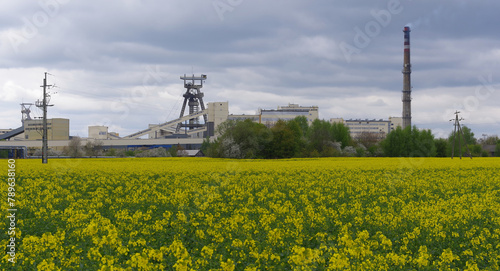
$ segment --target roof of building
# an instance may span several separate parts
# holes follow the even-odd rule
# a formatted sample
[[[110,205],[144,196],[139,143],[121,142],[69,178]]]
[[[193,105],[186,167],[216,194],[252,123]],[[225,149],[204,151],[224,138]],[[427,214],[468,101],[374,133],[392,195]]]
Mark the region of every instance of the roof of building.
[[[195,157],[204,156],[204,153],[200,150],[179,150],[178,152],[178,156],[179,155],[183,154],[189,157]]]
[[[483,149],[488,152],[493,153],[494,153],[496,149],[496,145],[483,145]]]

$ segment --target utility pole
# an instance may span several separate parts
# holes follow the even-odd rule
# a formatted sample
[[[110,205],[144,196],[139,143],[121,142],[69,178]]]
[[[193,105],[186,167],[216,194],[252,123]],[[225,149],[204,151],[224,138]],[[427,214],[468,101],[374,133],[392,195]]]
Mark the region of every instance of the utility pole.
[[[45,72],[45,76],[43,80],[43,85],[40,87],[43,87],[43,101],[38,100],[36,103],[36,107],[41,107],[43,111],[43,123],[42,144],[42,163],[46,165],[48,158],[48,137],[47,116],[47,107],[50,106],[54,106],[52,105],[48,105],[47,98],[50,98],[50,96],[47,92],[47,88],[49,88],[53,86],[51,85],[47,85],[47,72]]]
[[[459,121],[465,119],[461,118],[459,120],[458,114],[461,112],[457,111],[455,113],[456,116],[455,119],[451,119],[450,121],[455,121],[454,126],[452,149],[452,155],[451,157],[453,160],[455,148],[455,142],[457,135],[457,131],[458,133],[458,143],[459,147],[460,159],[462,159],[462,147],[461,138],[463,138],[464,143],[466,147],[467,153],[466,153],[472,160],[472,156],[468,148],[467,142],[465,140],[462,129],[460,125]]]

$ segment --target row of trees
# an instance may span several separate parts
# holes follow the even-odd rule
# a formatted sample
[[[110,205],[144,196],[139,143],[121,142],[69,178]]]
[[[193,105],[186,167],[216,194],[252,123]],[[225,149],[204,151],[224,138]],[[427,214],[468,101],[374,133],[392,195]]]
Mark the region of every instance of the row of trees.
[[[363,133],[355,141],[351,137],[348,127],[341,123],[333,123],[323,120],[315,120],[309,126],[306,118],[301,116],[289,121],[279,120],[274,126],[270,127],[248,120],[229,120],[221,124],[216,131],[219,137],[211,143],[207,138],[203,144],[202,150],[207,156],[223,158],[245,158],[249,159],[260,158],[264,159],[302,157],[366,156],[407,157],[450,157],[452,152],[453,132],[448,139],[435,138],[430,130],[419,130],[415,126],[404,129],[398,128],[387,135],[385,139],[381,139],[378,134],[370,133]],[[469,127],[463,127],[464,135],[461,140],[463,144],[462,154],[466,154],[466,144],[473,156],[490,156],[477,141]],[[496,145],[496,155],[500,157],[500,140],[496,137],[490,137],[486,143]],[[455,152],[458,157],[459,150],[457,138]]]
[[[217,132],[219,136],[214,142],[205,141],[202,147],[202,151],[208,156],[212,157],[231,158],[245,158],[249,159],[256,158],[280,158],[303,157],[334,156],[338,156],[342,155],[344,150],[349,151],[347,147],[352,145],[352,140],[350,136],[348,128],[342,124],[334,124],[321,120],[316,120],[309,126],[307,119],[301,116],[289,121],[279,120],[275,125],[270,128],[262,124],[256,123],[250,120],[229,120],[218,126]]]
[[[458,136],[455,141],[453,132],[447,139],[440,138],[436,139],[430,130],[420,130],[415,127],[399,128],[389,133],[383,140],[378,133],[363,133],[353,140],[350,135],[348,127],[341,123],[333,123],[323,120],[315,120],[310,125],[305,117],[301,116],[289,121],[279,120],[274,126],[270,127],[248,120],[229,120],[219,125],[216,132],[219,136],[215,141],[211,142],[207,139],[203,143],[202,150],[208,157],[227,158],[245,158],[250,159],[257,158],[268,159],[302,157],[369,156],[404,157],[450,157],[453,149],[456,156],[465,155],[468,149],[473,156],[489,156],[489,152],[484,149],[484,145],[492,146],[496,156],[500,156],[500,140],[496,135],[479,141],[474,137],[474,133],[467,127],[462,127],[463,135],[461,139],[462,146],[460,150]],[[91,156],[89,157],[106,156],[124,157],[128,156],[145,157],[167,157],[184,156],[182,146],[175,146],[169,149],[162,148],[152,149],[142,149],[134,151],[121,149],[104,149],[101,141],[88,141],[83,145],[80,138],[74,137],[62,153],[49,152],[49,155],[63,155],[73,157]],[[41,150],[37,149],[32,155],[41,155]],[[456,148],[452,148],[454,142]]]

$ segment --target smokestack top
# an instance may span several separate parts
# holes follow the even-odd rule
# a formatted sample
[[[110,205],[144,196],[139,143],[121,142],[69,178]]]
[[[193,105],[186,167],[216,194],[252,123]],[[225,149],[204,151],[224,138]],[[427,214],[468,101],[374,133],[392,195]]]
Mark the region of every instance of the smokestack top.
[[[408,53],[410,49],[410,31],[411,31],[409,26],[405,26],[403,30],[404,34],[404,51]],[[405,62],[406,60],[409,64],[409,53],[408,55],[406,58],[405,56]]]

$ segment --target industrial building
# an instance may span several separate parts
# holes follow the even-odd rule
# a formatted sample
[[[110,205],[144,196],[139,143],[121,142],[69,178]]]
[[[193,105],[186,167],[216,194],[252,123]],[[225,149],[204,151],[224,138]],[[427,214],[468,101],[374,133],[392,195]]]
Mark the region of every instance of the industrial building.
[[[289,121],[299,116],[305,117],[310,126],[314,120],[319,118],[319,106],[301,106],[297,104],[289,104],[285,106],[279,106],[275,109],[259,109],[256,115],[230,114],[228,102],[212,102],[205,104],[203,100],[204,94],[201,90],[207,75],[197,76],[193,75],[180,77],[186,90],[183,95],[184,99],[179,118],[158,124],[149,124],[147,128],[132,134],[121,137],[116,133],[110,132],[106,126],[88,126],[88,139],[83,139],[82,145],[88,141],[101,141],[104,148],[137,148],[161,146],[167,148],[178,144],[186,149],[194,149],[200,147],[204,138],[216,136],[217,127],[226,120],[250,120],[271,127],[279,120]],[[402,97],[403,107],[402,117],[391,117],[387,120],[350,119],[346,120],[341,118],[329,120],[333,123],[337,122],[344,123],[350,130],[352,138],[356,138],[365,133],[371,133],[382,139],[391,131],[399,126],[404,128],[411,125],[411,93],[410,34],[410,27],[404,27],[404,37],[403,93]],[[30,119],[30,104],[22,103],[22,126],[16,129],[0,130],[0,139],[15,140],[17,145],[22,142],[23,147],[40,147],[43,127],[41,119]],[[47,131],[48,147],[55,148],[69,146],[69,119],[54,118],[47,120]],[[0,141],[0,147],[14,145],[8,141]],[[44,86],[48,85],[44,79]]]
[[[290,104],[287,106],[279,106],[276,110],[272,109],[268,110],[262,109],[259,110],[259,122],[269,127],[274,125],[278,120],[291,120],[299,116],[305,116],[310,126],[314,120],[318,119],[319,115],[318,110],[318,106],[314,106],[304,107],[297,104]]]
[[[389,117],[390,126],[390,132],[398,128],[396,127],[403,127],[403,118],[401,117]]]
[[[109,132],[107,126],[89,126],[88,129],[88,138],[91,139],[97,139],[101,140],[108,139],[119,139],[119,134],[114,132]]]
[[[249,119],[254,122],[259,123],[260,123],[260,115],[253,115],[241,114],[239,115],[235,114],[231,114],[228,116],[228,120],[244,120]]]
[[[229,111],[229,103],[227,102],[211,102],[213,103],[208,103],[208,117],[207,134],[204,136],[207,137],[207,136],[211,137],[216,135],[215,132],[217,127],[228,119]]]
[[[249,119],[254,122],[263,124],[269,127],[272,127],[279,120],[289,121],[299,116],[305,116],[310,126],[314,120],[318,119],[319,115],[317,106],[304,107],[297,104],[290,104],[287,106],[278,106],[277,109],[259,109],[257,115],[236,114],[232,114],[227,117],[227,119],[232,120],[244,120]]]
[[[20,141],[25,140],[34,141],[38,140],[42,140],[43,123],[41,119],[25,119],[22,126],[18,128],[14,129],[4,129],[0,130],[0,139]],[[69,140],[69,119],[60,118],[47,119],[47,134],[48,140]]]
[[[69,119],[61,118],[54,118],[52,119],[47,119],[47,132],[48,140],[69,140]],[[25,140],[42,140],[43,123],[41,119],[28,119],[24,121],[24,136]]]
[[[88,129],[88,138],[91,139],[108,139],[108,127],[106,126],[89,126]]]
[[[390,117],[389,120],[377,119],[379,120],[373,119],[372,120],[366,119],[353,119],[345,120],[341,118],[334,118],[330,119],[330,123],[342,123],[349,128],[350,134],[353,139],[359,138],[363,133],[369,133],[374,135],[378,138],[381,139],[385,138],[388,133],[393,130],[400,126],[402,122],[402,118],[398,117]]]

